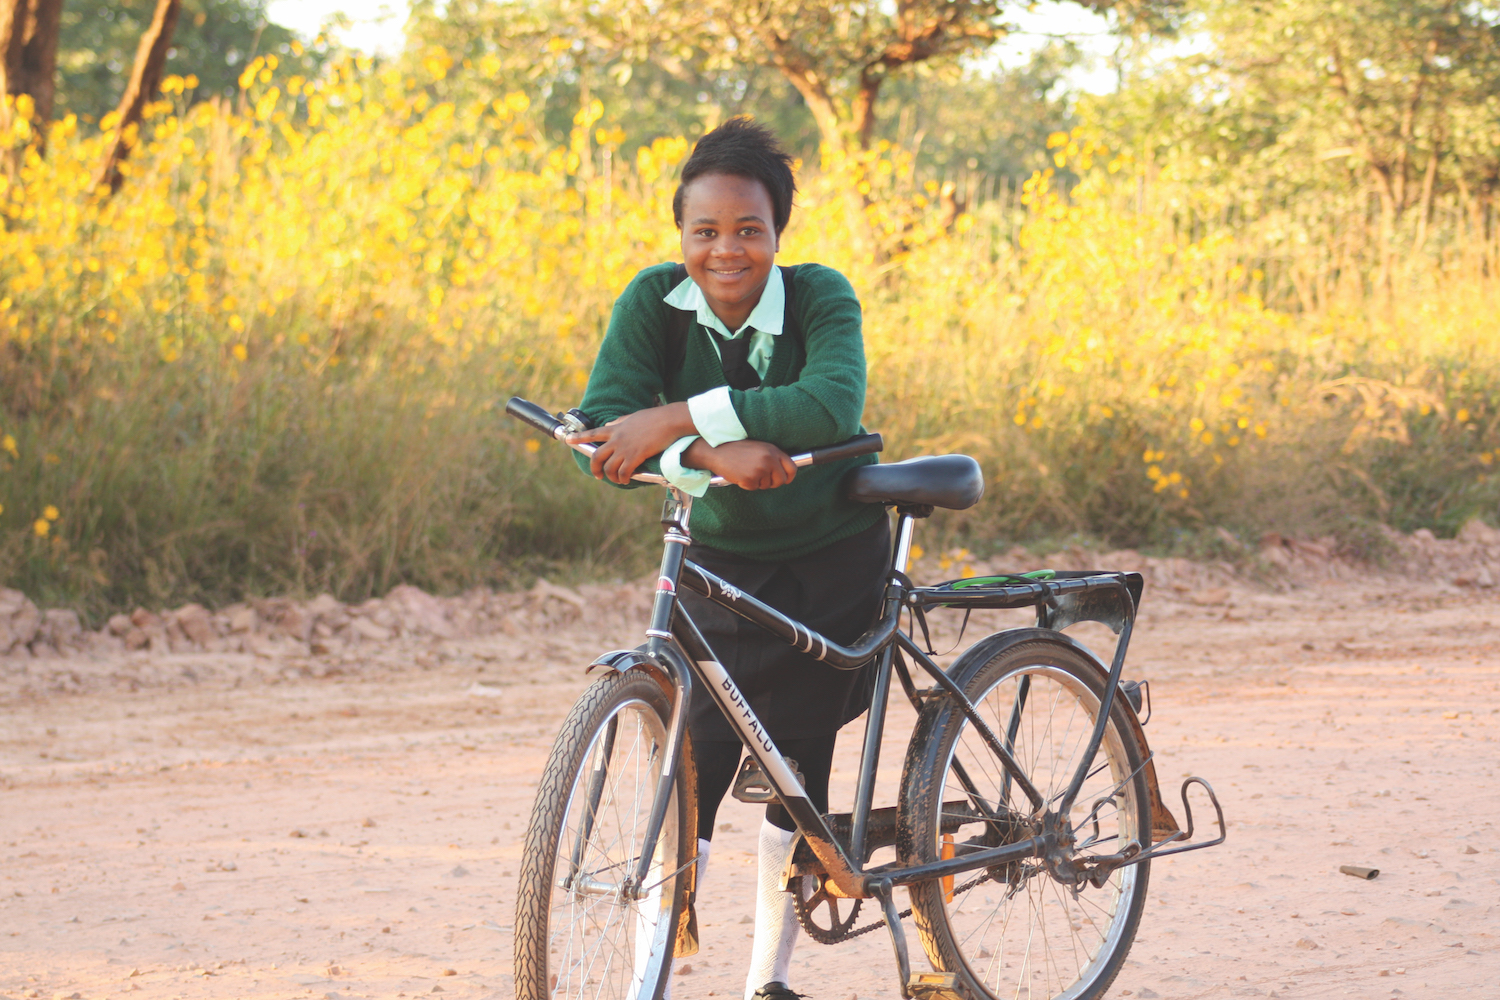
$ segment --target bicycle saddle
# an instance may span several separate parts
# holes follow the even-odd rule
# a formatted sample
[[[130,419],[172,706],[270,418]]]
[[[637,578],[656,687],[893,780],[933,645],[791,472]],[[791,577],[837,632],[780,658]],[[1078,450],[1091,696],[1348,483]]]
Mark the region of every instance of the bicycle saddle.
[[[902,462],[862,466],[852,472],[847,482],[846,496],[855,502],[942,507],[956,510],[970,508],[982,497],[984,490],[983,474],[977,461],[968,456],[955,454],[914,458]]]

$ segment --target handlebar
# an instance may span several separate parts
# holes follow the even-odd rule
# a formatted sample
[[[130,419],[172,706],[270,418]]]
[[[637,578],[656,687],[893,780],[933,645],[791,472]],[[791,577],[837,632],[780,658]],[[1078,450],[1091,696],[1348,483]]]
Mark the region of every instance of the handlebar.
[[[799,468],[818,465],[883,451],[883,439],[879,433],[857,435],[843,442],[818,448],[791,457],[793,464]],[[538,405],[519,397],[513,397],[506,403],[506,413],[548,436],[566,443],[567,425]],[[639,472],[632,476],[632,481],[658,485],[669,485],[664,476],[650,473]],[[570,448],[592,457],[598,446],[592,443],[570,444]],[[714,476],[710,481],[709,486],[732,485],[722,477]]]

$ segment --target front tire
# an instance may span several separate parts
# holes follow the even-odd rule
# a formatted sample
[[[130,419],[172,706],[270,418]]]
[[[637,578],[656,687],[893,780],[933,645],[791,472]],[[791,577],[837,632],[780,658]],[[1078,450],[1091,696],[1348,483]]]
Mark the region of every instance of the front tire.
[[[1118,974],[1134,938],[1146,897],[1149,862],[1113,870],[1102,887],[1068,885],[1036,858],[912,886],[911,900],[920,940],[935,970],[953,972],[972,999],[1102,998]],[[933,699],[925,709],[912,738],[905,765],[899,846],[907,863],[929,862],[962,851],[964,845],[998,846],[1035,835],[1040,830],[1034,808],[966,718],[945,699]],[[1012,747],[1012,755],[1051,809],[1055,809],[1085,750],[1102,701],[1104,682],[1097,665],[1066,643],[1037,638],[1004,649],[957,681],[998,738]],[[1133,842],[1143,850],[1150,846],[1150,809],[1141,753],[1128,722],[1122,696],[1118,695],[1103,739],[1070,815],[1061,819],[1076,833],[1078,860],[1120,852]]]
[[[635,868],[667,747],[671,703],[661,684],[641,670],[632,670],[601,677],[575,704],[556,739],[538,790],[526,836],[519,882],[515,930],[515,981],[518,1000],[568,997],[596,1000],[658,1000],[669,976],[675,932],[690,882],[693,833],[689,828],[692,800],[691,767],[673,761],[673,794],[640,899],[623,899],[618,891],[623,878]],[[684,740],[682,759],[690,757]]]

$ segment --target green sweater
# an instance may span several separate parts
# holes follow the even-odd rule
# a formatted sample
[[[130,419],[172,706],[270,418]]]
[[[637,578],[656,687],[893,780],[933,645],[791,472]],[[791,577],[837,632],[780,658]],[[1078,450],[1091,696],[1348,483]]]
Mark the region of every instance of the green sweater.
[[[789,332],[779,335],[760,389],[730,391],[732,405],[750,439],[773,443],[792,454],[843,441],[863,431],[860,423],[866,386],[860,307],[851,285],[838,271],[816,264],[803,264],[794,269],[795,306],[803,334],[800,344]],[[680,371],[666,372],[664,332],[670,308],[662,299],[672,290],[672,263],[646,268],[635,277],[616,302],[580,408],[596,426],[664,401],[678,402],[726,384],[719,357],[704,327],[692,320]],[[691,530],[696,542],[757,560],[778,561],[802,556],[868,528],[884,515],[883,507],[847,501],[841,483],[852,468],[877,461],[872,455],[799,470],[792,484],[772,490],[746,491],[734,486],[714,488],[694,504]],[[588,470],[588,458],[575,454],[581,468]]]

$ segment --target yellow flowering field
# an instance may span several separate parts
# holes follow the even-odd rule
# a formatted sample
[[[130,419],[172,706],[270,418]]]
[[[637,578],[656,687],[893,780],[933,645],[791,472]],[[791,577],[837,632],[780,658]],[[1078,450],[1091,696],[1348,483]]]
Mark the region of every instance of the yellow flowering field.
[[[578,475],[559,448],[539,448],[499,413],[512,393],[561,409],[577,401],[614,297],[638,268],[676,256],[669,204],[687,141],[667,137],[633,149],[596,101],[579,112],[567,145],[547,139],[522,92],[454,103],[438,89],[353,60],[316,83],[282,74],[270,56],[247,68],[240,102],[188,102],[194,80],[169,77],[126,165],[125,186],[108,201],[91,190],[103,145],[70,119],[52,125],[45,161],[31,149],[18,175],[0,179],[0,580],[44,600],[100,609],[277,591],[372,594],[403,580],[441,590],[492,582],[561,560],[595,574],[635,572],[657,498],[608,490]],[[1074,531],[1122,543],[1167,545],[1223,528],[1251,542],[1260,531],[1363,533],[1376,522],[1449,531],[1474,513],[1496,519],[1500,342],[1495,329],[1496,282],[1479,269],[1429,267],[1409,291],[1373,292],[1310,312],[1268,306],[1265,248],[1227,228],[1184,233],[1176,211],[1133,202],[1146,170],[1080,131],[1053,137],[1059,172],[1035,175],[1015,198],[976,203],[945,228],[935,184],[920,181],[906,152],[888,147],[808,164],[782,261],[820,260],[849,274],[865,303],[870,382],[866,424],[885,433],[892,458],[959,449],[982,460],[991,488],[982,506],[943,525],[975,549]],[[30,138],[24,112],[9,143]]]

